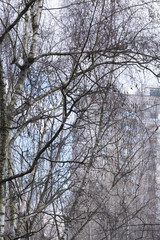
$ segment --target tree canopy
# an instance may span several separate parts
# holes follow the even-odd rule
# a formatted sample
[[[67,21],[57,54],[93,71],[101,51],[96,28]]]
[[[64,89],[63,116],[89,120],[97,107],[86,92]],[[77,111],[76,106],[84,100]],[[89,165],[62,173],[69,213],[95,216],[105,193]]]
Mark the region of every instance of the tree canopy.
[[[144,231],[144,225],[155,226],[155,222],[150,222],[149,217],[144,218],[147,207],[155,204],[150,198],[142,201],[145,197],[144,183],[146,179],[150,161],[153,151],[148,143],[158,129],[148,130],[140,118],[144,110],[142,101],[132,100],[123,84],[127,81],[128,89],[131,82],[137,91],[141,91],[141,86],[137,85],[138,80],[151,74],[153,79],[158,79],[160,62],[159,45],[159,1],[139,0],[72,0],[62,1],[58,7],[51,4],[55,1],[33,0],[1,0],[0,5],[0,20],[1,24],[0,33],[0,240],[11,239],[68,239],[87,239],[91,225],[95,226],[95,239],[117,239],[117,233],[123,240],[127,236],[134,240],[132,226],[138,221],[140,236]]]

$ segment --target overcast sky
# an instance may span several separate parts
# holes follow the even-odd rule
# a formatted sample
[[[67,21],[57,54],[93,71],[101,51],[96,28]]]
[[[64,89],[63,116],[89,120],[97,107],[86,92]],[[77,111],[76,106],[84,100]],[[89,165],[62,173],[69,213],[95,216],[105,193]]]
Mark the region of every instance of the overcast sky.
[[[61,0],[47,0],[47,5],[50,7],[58,7],[60,4]]]

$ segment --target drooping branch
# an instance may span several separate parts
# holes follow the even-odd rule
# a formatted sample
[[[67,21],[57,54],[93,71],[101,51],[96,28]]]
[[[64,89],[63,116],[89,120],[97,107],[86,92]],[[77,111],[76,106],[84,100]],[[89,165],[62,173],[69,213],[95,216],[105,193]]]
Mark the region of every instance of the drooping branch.
[[[57,138],[63,129],[64,126],[68,118],[72,112],[73,108],[75,105],[79,100],[79,98],[75,101],[74,102],[70,108],[69,112],[68,113],[63,120],[60,126],[52,138],[39,150],[30,168],[27,170],[21,173],[17,174],[13,176],[11,176],[1,180],[0,183],[1,184],[3,184],[4,183],[12,180],[15,179],[22,177],[32,172],[34,169],[37,163],[41,156],[49,147]]]
[[[19,14],[12,24],[10,24],[7,28],[2,34],[0,37],[0,43],[2,43],[2,42],[7,34],[8,34],[10,30],[12,30],[23,16],[28,10],[37,0],[31,0],[30,2],[26,3],[26,6],[24,8]]]

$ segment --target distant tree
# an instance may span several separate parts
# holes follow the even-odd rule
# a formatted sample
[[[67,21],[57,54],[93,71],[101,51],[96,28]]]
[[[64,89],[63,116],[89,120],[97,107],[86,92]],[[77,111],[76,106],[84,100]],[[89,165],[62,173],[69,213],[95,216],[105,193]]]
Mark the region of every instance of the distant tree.
[[[66,215],[65,219],[66,230],[64,234],[68,235],[68,239],[128,239],[134,239],[139,237],[143,234],[144,239],[151,236],[151,232],[143,233],[143,228],[150,223],[150,228],[154,233],[154,237],[156,236],[155,227],[155,217],[154,212],[156,200],[153,193],[155,179],[152,178],[152,197],[147,183],[150,176],[149,171],[153,166],[154,162],[152,151],[149,147],[149,141],[155,132],[151,133],[146,131],[146,127],[142,122],[140,118],[140,107],[142,99],[139,95],[139,106],[132,108],[132,102],[137,100],[126,97],[113,86],[108,89],[106,88],[89,95],[85,101],[87,105],[87,111],[81,115],[77,123],[74,139],[74,150],[73,157],[74,161],[81,159],[81,165],[77,169],[74,163],[72,169],[73,169],[72,182],[74,182],[74,186],[70,193],[70,197],[66,206]],[[148,208],[152,204],[152,212],[147,217]]]
[[[102,0],[90,1],[65,1],[58,10],[47,5],[47,1],[39,0],[6,0],[0,2],[0,20],[1,24],[0,35],[0,240],[9,239],[39,239],[44,236],[50,239],[61,239],[64,234],[66,219],[66,208],[72,192],[79,187],[75,194],[80,202],[78,194],[82,191],[83,185],[89,187],[89,170],[98,167],[91,164],[90,159],[97,159],[103,154],[104,146],[100,146],[105,133],[111,136],[109,131],[115,124],[116,128],[113,132],[113,139],[119,136],[119,125],[113,117],[119,116],[124,101],[120,91],[122,78],[131,79],[136,69],[152,72],[157,77],[159,64],[159,37],[156,21],[158,17],[156,11],[157,1],[152,2],[134,1],[106,1]],[[114,189],[119,189],[118,185],[126,176],[130,179],[129,173],[125,172],[124,177],[121,170],[115,177],[112,173]],[[109,114],[104,125],[104,117],[101,121],[104,102],[109,103],[107,111]],[[93,106],[93,112],[90,116],[92,104],[97,100],[100,105],[96,111]],[[77,156],[74,150],[74,144],[78,145],[78,149],[83,149]],[[77,172],[81,171],[83,165],[85,174],[75,178]],[[90,142],[86,143],[86,137],[83,131],[87,131]],[[116,165],[117,158],[111,158],[111,164]],[[82,134],[75,140],[75,134]],[[94,111],[99,115],[94,118]],[[128,164],[124,170],[129,171]],[[92,133],[92,124],[95,128]],[[116,141],[113,146],[116,150]],[[93,217],[89,216],[88,221]],[[83,122],[83,126],[79,125]],[[80,233],[80,229],[76,235]]]

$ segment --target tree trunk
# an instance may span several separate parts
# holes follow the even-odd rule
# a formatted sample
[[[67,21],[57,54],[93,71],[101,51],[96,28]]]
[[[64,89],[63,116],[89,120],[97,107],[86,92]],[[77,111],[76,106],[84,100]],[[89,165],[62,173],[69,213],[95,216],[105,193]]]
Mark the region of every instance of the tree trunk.
[[[8,136],[7,123],[6,104],[6,90],[5,81],[2,63],[2,59],[0,57],[0,180],[1,180],[6,177],[7,159],[7,140]],[[5,213],[5,207],[6,187],[6,183],[4,183],[0,185],[0,240],[3,240],[4,238],[4,233]],[[1,47],[0,49],[1,51]]]

